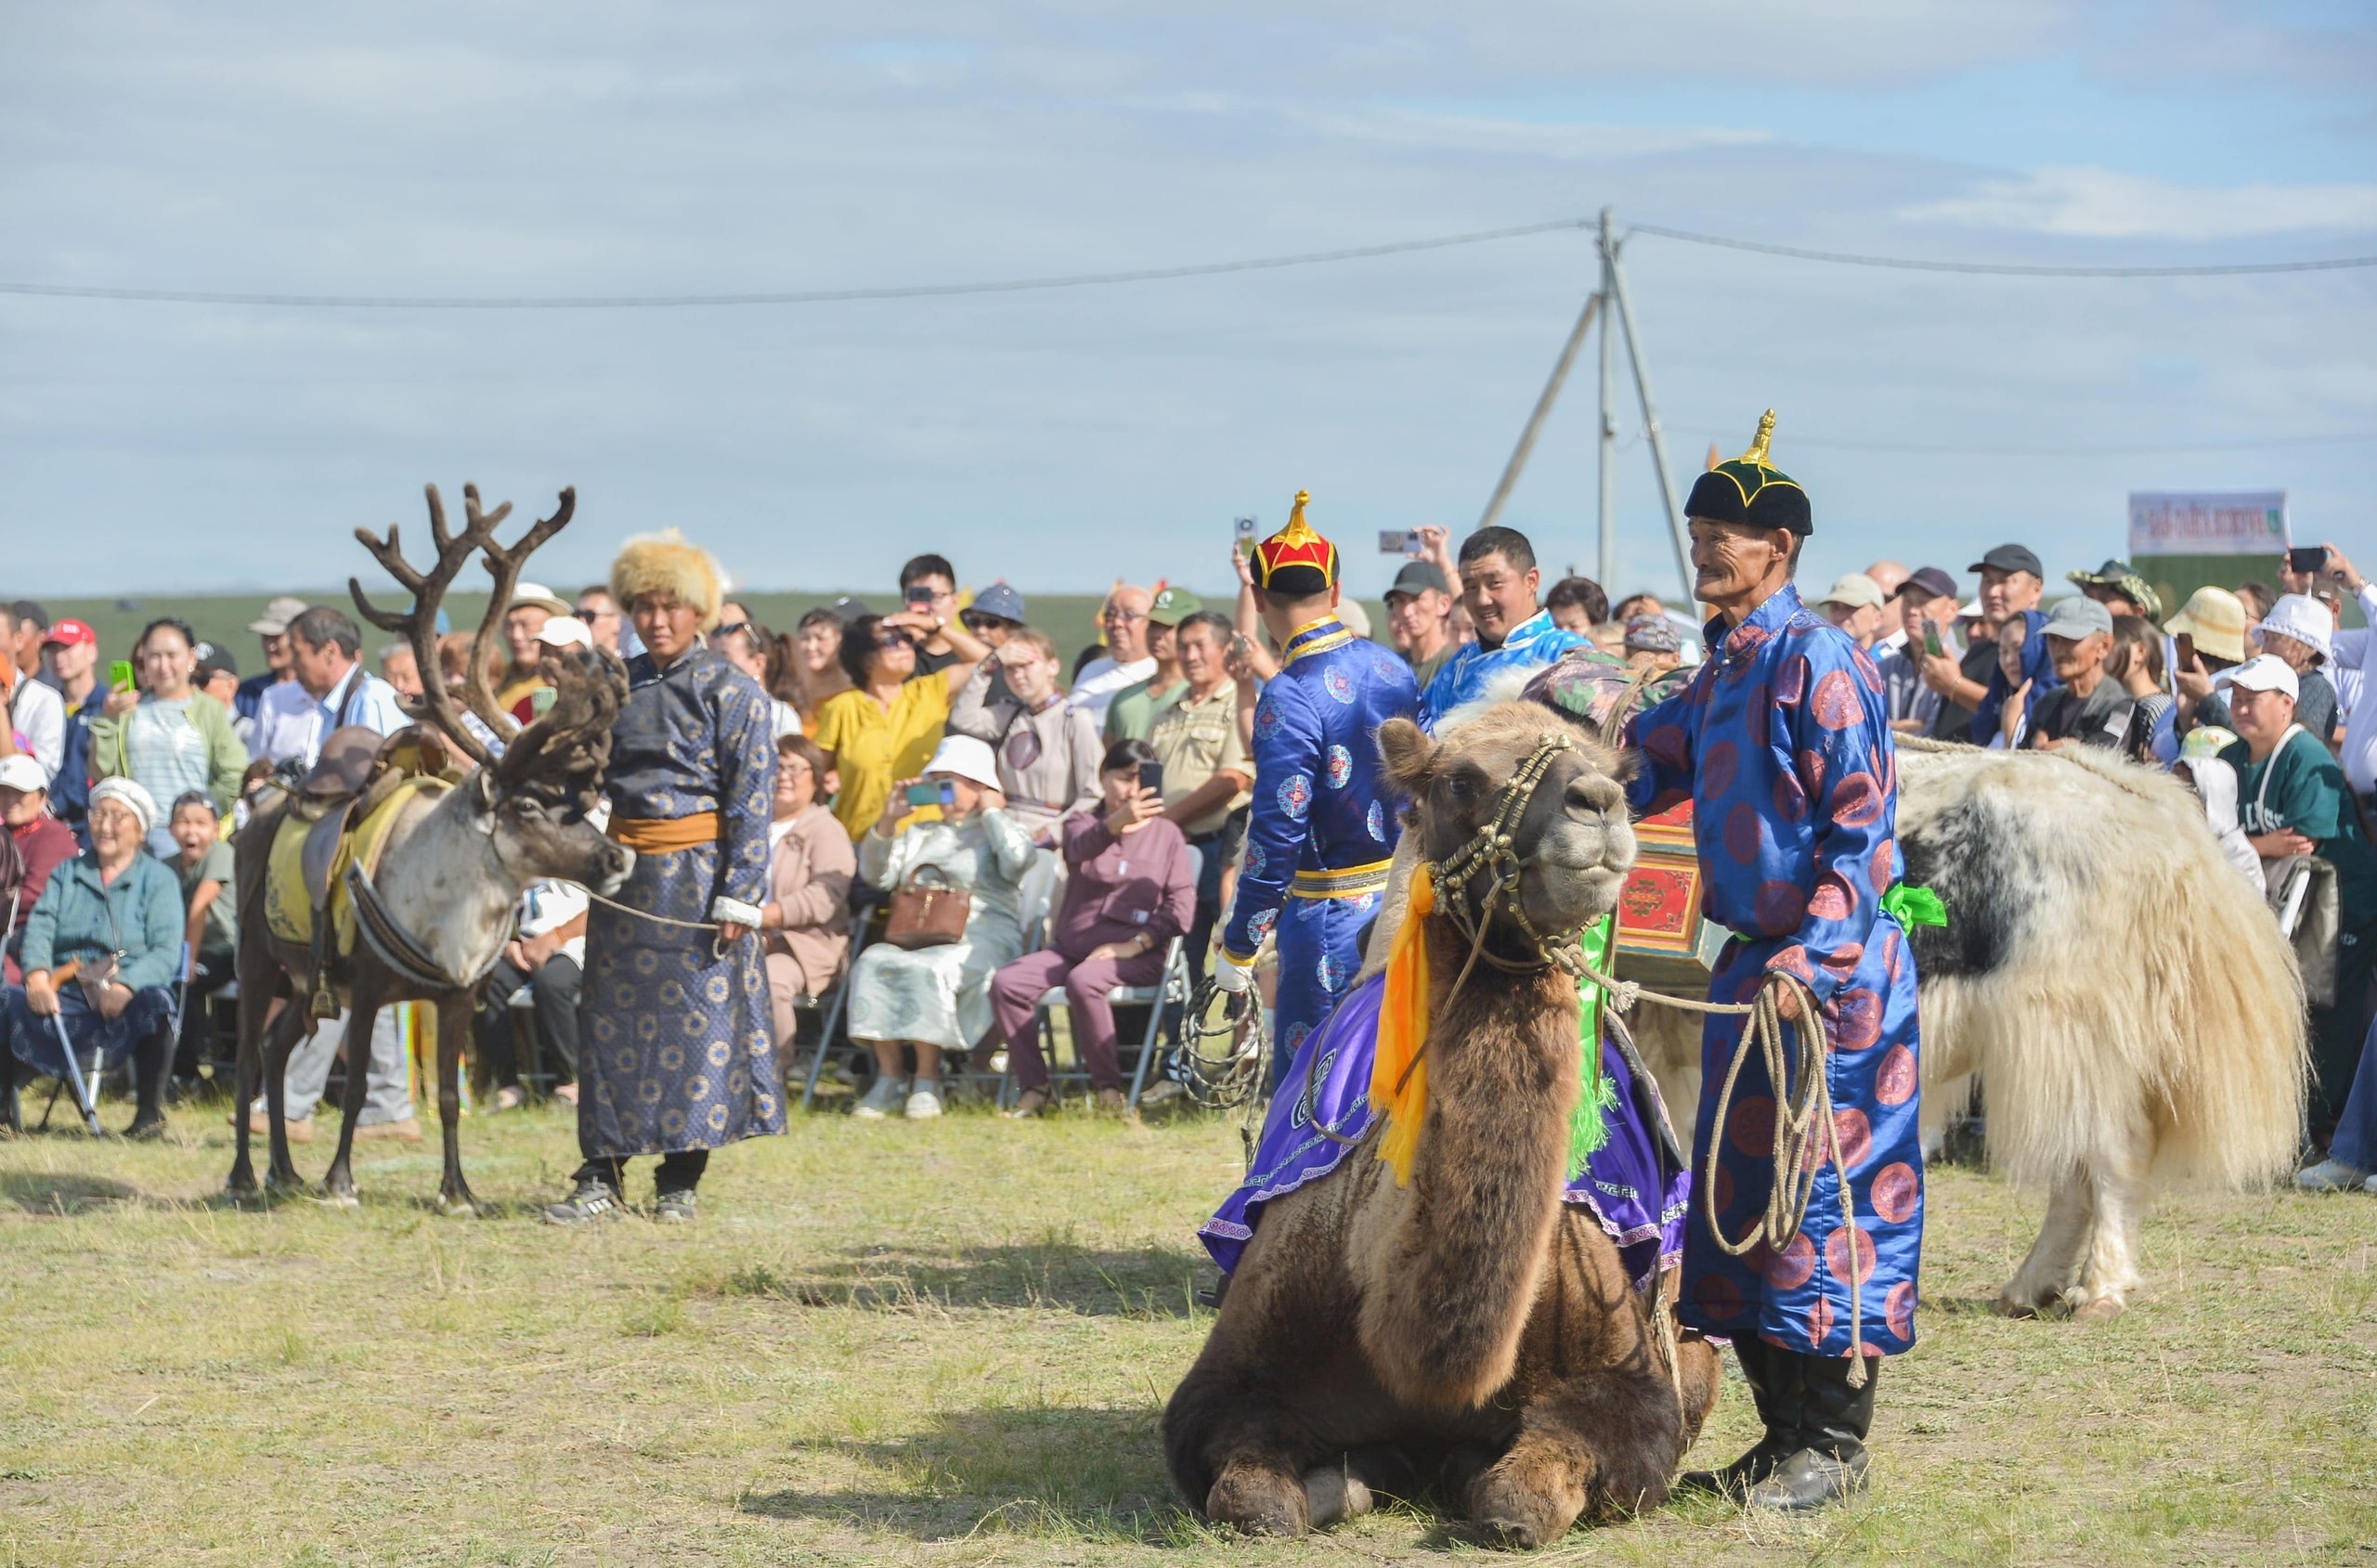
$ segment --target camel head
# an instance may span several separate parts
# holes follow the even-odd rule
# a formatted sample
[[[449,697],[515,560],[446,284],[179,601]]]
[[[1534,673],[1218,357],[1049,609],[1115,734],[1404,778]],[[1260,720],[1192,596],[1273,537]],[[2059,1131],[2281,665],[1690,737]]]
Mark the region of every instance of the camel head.
[[[1567,745],[1546,753],[1542,773],[1510,836],[1523,868],[1517,900],[1528,924],[1541,933],[1573,931],[1612,910],[1636,855],[1623,786],[1631,760],[1597,740],[1594,731],[1533,701],[1502,702],[1433,741],[1409,720],[1392,719],[1379,730],[1378,742],[1390,777],[1413,803],[1406,821],[1424,859],[1441,863],[1455,856],[1504,810],[1507,787],[1550,738],[1565,738]],[[1515,939],[1526,934],[1500,910],[1493,923]],[[1474,896],[1483,898],[1485,878],[1473,883]]]

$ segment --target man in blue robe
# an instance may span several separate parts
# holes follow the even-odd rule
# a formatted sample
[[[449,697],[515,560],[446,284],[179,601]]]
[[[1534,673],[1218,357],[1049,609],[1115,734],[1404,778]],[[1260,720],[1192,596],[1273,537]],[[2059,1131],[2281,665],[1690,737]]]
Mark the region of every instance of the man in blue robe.
[[[1399,805],[1385,788],[1374,734],[1387,719],[1415,717],[1419,698],[1410,668],[1383,646],[1353,636],[1337,616],[1339,554],[1303,517],[1307,494],[1299,491],[1288,525],[1258,547],[1252,564],[1255,596],[1266,628],[1281,648],[1281,670],[1266,687],[1253,719],[1252,804],[1245,858],[1214,975],[1222,991],[1244,991],[1261,940],[1278,926],[1277,1018],[1271,1077],[1275,1085],[1304,1039],[1324,1021],[1360,967],[1359,936],[1387,884]]]
[[[1630,788],[1636,809],[1661,810],[1689,796],[1709,917],[1734,931],[1710,980],[1712,1003],[1749,1003],[1773,972],[1798,977],[1822,1011],[1833,1139],[1817,1131],[1815,1186],[1799,1233],[1777,1251],[1762,1242],[1739,1258],[1721,1251],[1708,1228],[1708,1198],[1728,1239],[1737,1244],[1761,1219],[1773,1181],[1776,1090],[1755,1050],[1742,1065],[1722,1128],[1715,1125],[1718,1101],[1745,1028],[1743,1017],[1709,1016],[1704,1028],[1703,1088],[1693,1136],[1696,1182],[1716,1151],[1714,1194],[1694,1192],[1677,1315],[1682,1324],[1732,1341],[1767,1431],[1760,1444],[1725,1470],[1683,1478],[1774,1510],[1816,1508],[1862,1489],[1878,1358],[1912,1348],[1922,1221],[1916,966],[1898,914],[1894,751],[1880,672],[1851,639],[1805,608],[1790,579],[1812,519],[1806,493],[1769,462],[1770,410],[1748,454],[1701,475],[1687,504],[1697,598],[1720,611],[1705,628],[1710,657],[1685,690],[1639,716],[1627,732],[1645,764]],[[1844,1225],[1833,1137],[1846,1171],[1854,1225]],[[1853,1388],[1850,1369],[1861,1361],[1867,1375]]]
[[[1421,723],[1432,735],[1450,712],[1497,693],[1514,697],[1526,676],[1555,662],[1571,648],[1591,645],[1584,636],[1559,628],[1538,602],[1541,576],[1529,539],[1517,530],[1493,525],[1475,530],[1463,540],[1458,556],[1462,603],[1475,629],[1476,641],[1460,647],[1437,672],[1423,694]]]

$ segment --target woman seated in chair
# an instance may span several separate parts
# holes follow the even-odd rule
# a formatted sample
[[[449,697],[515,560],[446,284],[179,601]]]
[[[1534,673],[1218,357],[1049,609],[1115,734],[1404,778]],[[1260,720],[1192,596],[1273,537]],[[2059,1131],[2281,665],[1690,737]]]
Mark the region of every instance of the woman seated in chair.
[[[1023,951],[1020,886],[1035,854],[1026,827],[1007,812],[990,747],[976,738],[954,734],[943,739],[919,779],[897,780],[877,820],[858,842],[858,868],[868,882],[895,895],[886,939],[860,952],[852,968],[849,1005],[849,1034],[877,1055],[878,1077],[853,1111],[861,1119],[880,1120],[896,1112],[918,1121],[942,1115],[941,1069],[942,1052],[968,1049],[986,1035],[992,1023],[987,986],[993,971]],[[970,895],[970,910],[955,941],[902,947],[902,901],[896,896],[914,878],[918,886],[949,888]],[[934,819],[906,825],[924,802],[909,797],[937,795]],[[917,1065],[913,1082],[903,1072],[903,1055],[913,1048]]]
[[[162,1094],[174,1043],[173,986],[180,964],[185,915],[175,874],[144,850],[144,840],[157,824],[158,806],[141,784],[119,775],[93,786],[88,813],[93,849],[57,867],[28,917],[21,953],[24,985],[7,988],[5,999],[6,1048],[0,1048],[0,1125],[20,1129],[17,1083],[27,1072],[63,1076],[68,1069],[58,1029],[79,1052],[98,1048],[105,1067],[131,1056],[138,1106],[127,1137],[157,1137],[163,1128]],[[71,979],[60,973],[70,962],[77,969]]]
[[[1059,825],[1069,880],[1046,948],[1005,965],[992,982],[992,1001],[1021,1090],[1012,1118],[1036,1117],[1051,1101],[1050,1078],[1037,1043],[1036,1009],[1039,999],[1052,986],[1064,986],[1075,1048],[1088,1068],[1099,1110],[1119,1112],[1124,1106],[1113,1010],[1107,992],[1117,985],[1141,987],[1158,983],[1169,941],[1188,930],[1195,911],[1197,874],[1180,828],[1163,817],[1160,794],[1139,786],[1139,764],[1155,759],[1146,742],[1124,739],[1107,751],[1100,767],[1101,807],[1072,812]]]
[[[798,733],[779,737],[772,819],[769,827],[771,871],[761,926],[778,1057],[789,1073],[798,1006],[812,1004],[839,979],[848,950],[849,896],[857,866],[851,842],[823,800],[835,792],[838,780],[816,744]]]

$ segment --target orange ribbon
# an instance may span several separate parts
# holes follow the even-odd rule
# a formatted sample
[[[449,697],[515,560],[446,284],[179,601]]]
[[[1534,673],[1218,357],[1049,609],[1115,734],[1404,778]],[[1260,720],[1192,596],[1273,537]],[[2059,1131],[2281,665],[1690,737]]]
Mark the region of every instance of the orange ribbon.
[[[1422,862],[1410,880],[1406,912],[1395,937],[1386,969],[1369,1100],[1372,1110],[1386,1119],[1386,1129],[1379,1144],[1378,1158],[1389,1163],[1398,1186],[1408,1186],[1427,1107],[1427,1077],[1423,1050],[1429,1029],[1430,972],[1423,924],[1435,906],[1434,864]]]

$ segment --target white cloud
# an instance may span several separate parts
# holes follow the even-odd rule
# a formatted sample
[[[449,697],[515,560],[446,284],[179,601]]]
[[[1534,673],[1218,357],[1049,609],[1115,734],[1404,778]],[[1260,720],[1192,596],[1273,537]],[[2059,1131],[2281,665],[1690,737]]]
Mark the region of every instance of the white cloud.
[[[1571,160],[1626,158],[1708,148],[1757,145],[1773,140],[1772,133],[1763,130],[1708,127],[1667,128],[1568,123],[1389,110],[1349,112],[1295,112],[1292,119],[1321,135],[1405,148]]]
[[[2154,238],[2209,241],[2290,233],[2358,231],[2377,228],[2377,184],[2283,185],[2254,184],[2229,188],[2190,187],[2099,168],[2045,168],[2022,178],[1985,181],[1974,194],[1903,208],[1898,215],[1907,220],[2090,238]]]

